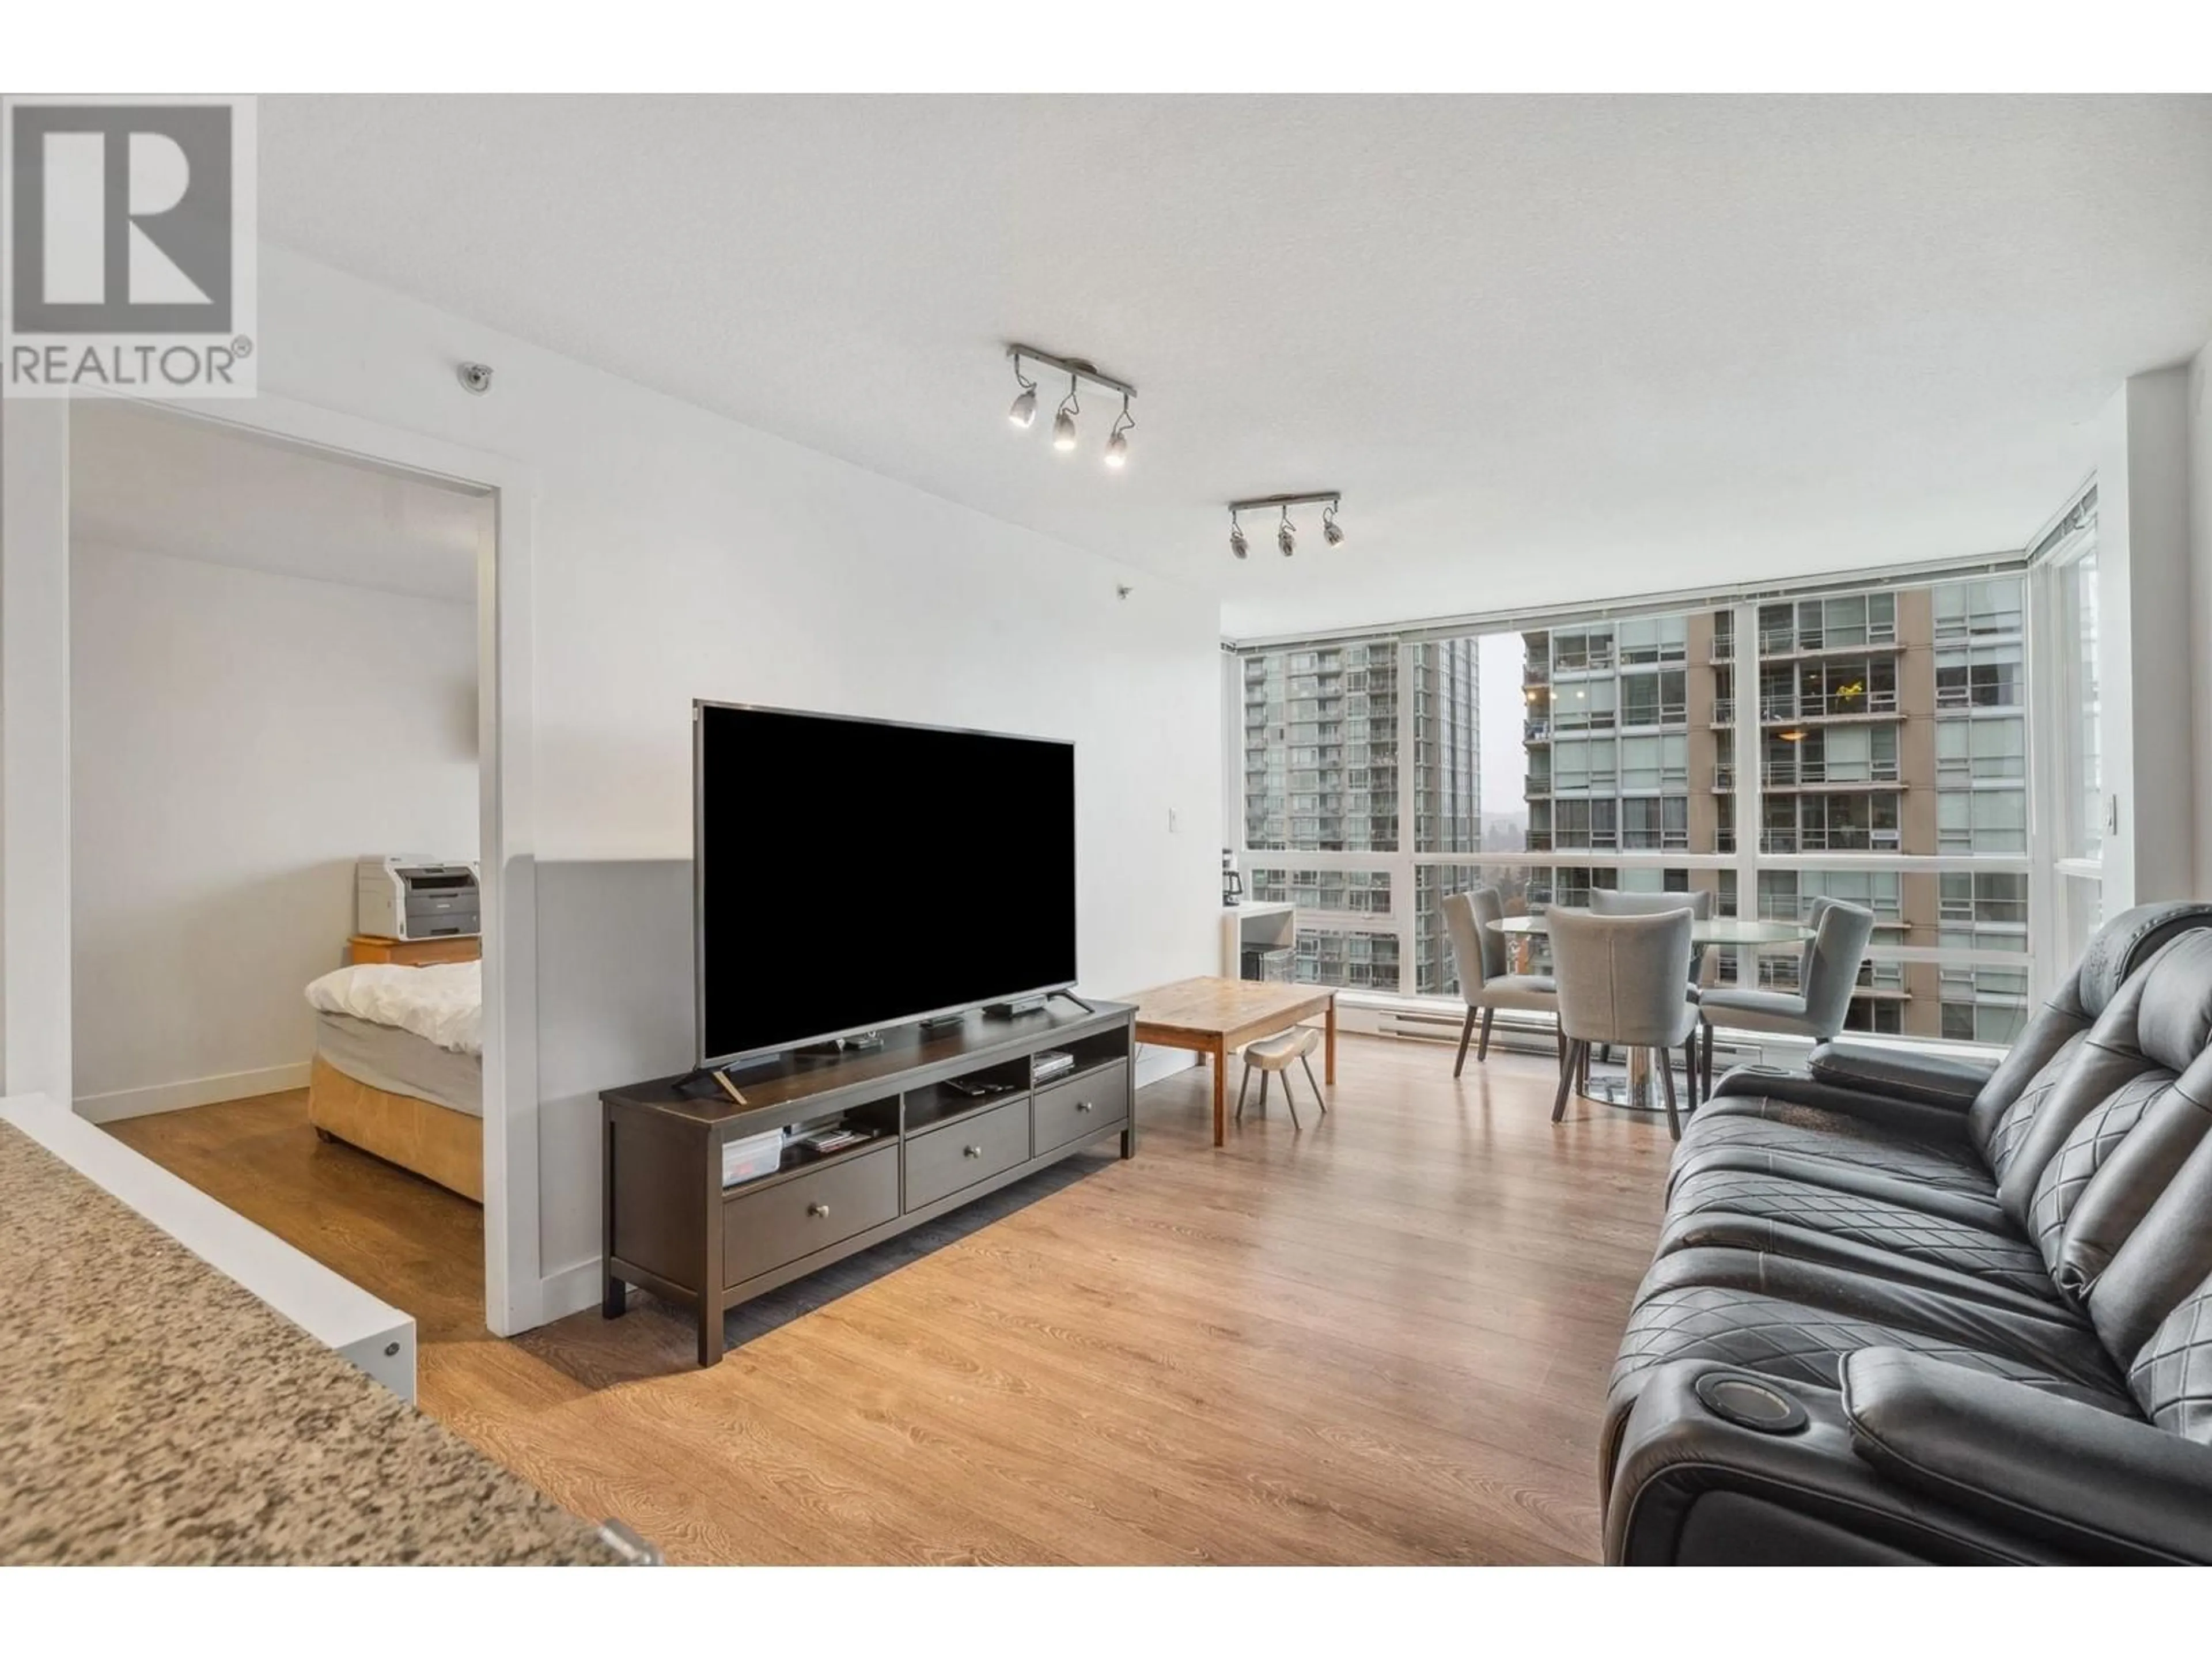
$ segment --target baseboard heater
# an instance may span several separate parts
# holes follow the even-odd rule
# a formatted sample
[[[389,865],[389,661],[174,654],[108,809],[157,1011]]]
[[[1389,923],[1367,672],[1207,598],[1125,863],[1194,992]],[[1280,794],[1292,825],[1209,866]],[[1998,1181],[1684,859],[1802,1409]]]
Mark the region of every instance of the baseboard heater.
[[[1376,1009],[1373,1030],[1382,1036],[1457,1044],[1463,1028],[1464,1015],[1421,1010]],[[1556,1054],[1555,1027],[1549,1022],[1523,1024],[1511,1021],[1510,1015],[1500,1015],[1493,1023],[1490,1045],[1493,1050],[1550,1055]],[[1772,1063],[1758,1043],[1732,1039],[1725,1033],[1717,1036],[1714,1050],[1714,1076],[1735,1066]]]

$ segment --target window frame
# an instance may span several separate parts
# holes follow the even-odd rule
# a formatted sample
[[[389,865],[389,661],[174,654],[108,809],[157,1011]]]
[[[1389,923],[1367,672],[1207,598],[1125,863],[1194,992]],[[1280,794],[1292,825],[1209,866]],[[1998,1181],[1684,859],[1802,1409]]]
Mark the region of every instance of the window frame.
[[[1428,867],[1575,868],[1595,872],[1732,871],[1737,893],[1756,893],[1760,872],[2003,874],[2025,877],[2030,922],[2026,951],[1894,945],[1875,950],[1885,972],[1918,961],[1958,970],[2027,969],[2031,998],[2047,993],[2053,968],[2054,876],[2045,848],[2051,767],[2037,765],[2039,732],[2051,717],[2056,690],[2037,667],[2049,631],[2051,574],[2040,549],[2037,559],[1958,561],[1797,587],[1453,619],[1309,639],[1253,640],[1228,645],[1236,656],[1358,642],[1396,645],[1397,848],[1389,852],[1254,848],[1246,842],[1248,771],[1239,751],[1236,852],[1249,882],[1261,870],[1336,868],[1389,872],[1388,911],[1299,911],[1300,930],[1398,933],[1401,983],[1396,993],[1346,993],[1389,1006],[1435,1001],[1419,993],[1420,871]],[[1762,678],[1761,608],[1787,604],[1795,631],[1805,602],[1820,602],[1823,638],[1832,616],[1856,626],[1849,601],[1863,600],[1869,654],[1888,648],[1897,625],[1897,594],[1905,590],[1978,580],[2021,583],[2020,702],[1978,718],[2019,718],[2027,738],[2023,786],[2027,836],[2022,852],[1908,854],[1873,848],[1772,854],[1759,850],[1765,787],[1760,699],[1745,693]],[[1627,848],[1628,809],[1620,809],[1610,847],[1561,843],[1559,742],[1606,741],[1614,754],[1615,794],[1626,773],[1626,743],[1618,720],[1563,730],[1557,718],[1559,676],[1680,671],[1686,667],[1728,667],[1733,678],[1721,765],[1729,786],[1720,792],[1735,826],[1734,850],[1693,854],[1680,848]],[[1529,663],[1531,682],[1549,690],[1549,703],[1524,710],[1525,720],[1548,722],[1552,739],[1549,844],[1520,850],[1418,850],[1416,731],[1417,647],[1431,640],[1547,632],[1549,656]],[[1620,623],[1662,620],[1701,610],[1715,613],[1709,659],[1686,664],[1678,656],[1644,660],[1643,628],[1627,629],[1635,644],[1623,651]],[[1949,633],[1938,624],[1936,645],[1976,647],[1996,643],[1988,629],[1976,629],[1972,608]],[[1863,648],[1856,636],[1837,645],[1838,653]],[[1560,644],[1581,640],[1585,662]]]

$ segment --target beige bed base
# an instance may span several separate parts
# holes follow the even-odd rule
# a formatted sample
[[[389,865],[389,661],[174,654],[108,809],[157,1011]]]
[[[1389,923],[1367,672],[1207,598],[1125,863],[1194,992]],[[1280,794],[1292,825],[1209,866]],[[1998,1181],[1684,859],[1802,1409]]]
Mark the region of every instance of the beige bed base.
[[[309,1117],[318,1132],[393,1163],[479,1203],[483,1202],[483,1120],[417,1097],[379,1090],[345,1074],[318,1054],[313,1060],[309,1088]]]

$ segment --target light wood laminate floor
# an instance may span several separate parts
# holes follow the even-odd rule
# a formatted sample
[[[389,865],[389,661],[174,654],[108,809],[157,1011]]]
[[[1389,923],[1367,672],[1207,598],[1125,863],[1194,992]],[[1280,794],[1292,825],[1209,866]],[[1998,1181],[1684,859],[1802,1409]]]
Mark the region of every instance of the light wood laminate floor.
[[[437,1187],[313,1135],[296,1093],[116,1123],[117,1135],[420,1321],[422,1405],[584,1516],[621,1516],[681,1562],[1560,1562],[1597,1556],[1596,1440],[1605,1378],[1635,1285],[1656,1243],[1669,1145],[1662,1121],[1577,1100],[1561,1126],[1547,1121],[1555,1073],[1547,1059],[1497,1054],[1454,1083],[1449,1046],[1347,1036],[1330,1114],[1295,1133],[1279,1100],[1210,1147],[1210,1087],[1201,1068],[1139,1093],[1140,1153],[1133,1163],[1087,1156],[731,1316],[733,1349],[717,1368],[696,1370],[686,1316],[641,1294],[620,1322],[587,1311],[507,1343],[482,1325],[480,1211]]]

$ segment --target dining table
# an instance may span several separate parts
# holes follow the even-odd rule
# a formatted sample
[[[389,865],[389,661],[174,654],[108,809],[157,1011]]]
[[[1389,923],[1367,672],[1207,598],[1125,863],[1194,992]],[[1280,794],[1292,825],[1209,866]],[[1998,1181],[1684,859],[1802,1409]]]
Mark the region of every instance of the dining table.
[[[1727,946],[1754,948],[1802,945],[1814,936],[1814,929],[1798,922],[1725,917],[1692,919],[1691,938],[1693,947]],[[1656,1098],[1649,1050],[1631,1047],[1622,1076],[1587,1078],[1578,1084],[1577,1091],[1590,1098],[1640,1111],[1662,1111],[1663,1104]],[[1549,934],[1548,914],[1560,909],[1578,915],[1592,914],[1586,907],[1550,906],[1545,911],[1493,919],[1486,926],[1510,939],[1525,940]]]

